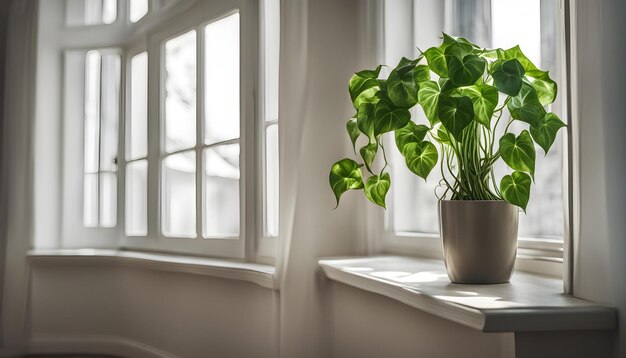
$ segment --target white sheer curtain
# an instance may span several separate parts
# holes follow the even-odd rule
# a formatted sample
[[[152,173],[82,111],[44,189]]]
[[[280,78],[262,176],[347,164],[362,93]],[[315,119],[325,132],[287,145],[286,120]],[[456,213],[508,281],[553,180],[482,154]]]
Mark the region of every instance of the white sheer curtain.
[[[6,257],[4,277],[4,293],[12,293],[4,295],[2,303],[0,342],[0,356],[24,355],[27,340],[26,333],[26,313],[28,282],[28,275],[26,261],[26,253],[30,246],[31,238],[32,208],[32,141],[34,110],[36,29],[38,0],[7,0],[9,9],[7,19],[6,63],[4,70],[4,112],[2,116],[2,152],[1,215],[3,219],[0,239],[6,243]]]
[[[375,64],[363,62],[363,45],[364,41],[363,20],[367,1],[351,0],[336,1],[332,0],[283,0],[281,4],[281,53],[279,117],[281,121],[280,128],[280,241],[277,263],[277,279],[280,286],[280,351],[282,357],[331,357],[330,333],[328,329],[329,305],[324,303],[327,293],[317,263],[320,257],[359,254],[359,244],[364,243],[364,237],[358,234],[357,204],[362,204],[362,193],[354,192],[345,194],[338,209],[332,210],[335,205],[334,198],[328,184],[328,173],[332,163],[350,154],[349,141],[345,129],[345,123],[354,113],[347,90],[348,81],[352,73]]]

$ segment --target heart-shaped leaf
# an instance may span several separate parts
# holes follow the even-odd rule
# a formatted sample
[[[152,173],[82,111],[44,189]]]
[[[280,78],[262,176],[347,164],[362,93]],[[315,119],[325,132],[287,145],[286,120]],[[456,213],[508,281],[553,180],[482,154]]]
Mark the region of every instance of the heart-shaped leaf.
[[[352,101],[355,102],[358,96],[363,92],[374,87],[378,87],[378,80],[374,77],[375,78],[369,77],[363,77],[355,73],[351,78],[349,82],[349,91]],[[355,107],[358,108],[358,105],[355,104]]]
[[[391,72],[387,80],[387,93],[389,98],[394,105],[404,108],[412,108],[418,101],[418,87],[413,78],[413,69],[401,72],[395,69],[391,71]]]
[[[426,65],[418,65],[414,68],[413,73],[413,78],[414,82],[418,84],[422,82],[430,80],[430,68]]]
[[[381,101],[377,103],[374,115],[374,132],[375,136],[404,127],[410,120],[410,112],[404,108],[399,108],[385,101]]]
[[[507,50],[497,49],[498,59],[502,60],[506,60],[517,59],[521,63],[524,68],[526,72],[538,69],[523,53],[518,45]]]
[[[498,103],[498,91],[495,87],[485,84],[466,87],[462,87],[457,90],[459,94],[469,97],[472,101],[474,113],[474,119],[489,129],[494,111]]]
[[[381,69],[382,67],[380,64],[376,69],[372,70],[363,70],[356,73],[357,76],[364,78],[374,78],[374,79],[378,77]]]
[[[528,131],[524,129],[517,138],[513,133],[507,133],[500,139],[499,146],[500,153],[505,163],[510,167],[515,170],[527,172],[534,174],[536,153],[535,152],[534,143]]]
[[[455,86],[449,78],[439,78],[439,80],[438,81],[441,92],[446,93],[453,91],[455,88]]]
[[[449,35],[445,33],[442,33],[443,37],[442,43],[440,47],[444,52],[446,56],[455,56],[459,58],[462,58],[469,54],[473,52],[474,48],[473,44],[464,38],[460,37],[454,37]]]
[[[359,106],[357,113],[357,126],[360,131],[368,137],[370,143],[375,141],[374,128],[374,114],[376,105],[372,103],[364,103]]]
[[[424,55],[427,61],[429,67],[431,71],[442,77],[448,77],[448,70],[446,58],[444,54],[443,50],[437,47],[431,47],[424,52]]]
[[[449,77],[453,84],[458,87],[465,86],[469,86],[475,84],[479,78],[483,75],[486,65],[486,60],[473,54],[469,54],[461,58],[454,56],[450,57],[448,63],[448,69]]]
[[[538,98],[542,105],[547,105],[553,103],[556,98],[557,92],[557,84],[549,77],[549,73],[547,71],[535,70],[531,70],[526,73],[526,79],[531,83],[533,87],[536,91]]]
[[[371,174],[372,171],[372,165],[375,159],[377,152],[378,147],[378,143],[374,142],[362,147],[360,150],[360,154],[364,161],[365,165],[367,169]]]
[[[408,169],[425,180],[436,164],[438,159],[438,153],[436,147],[431,143],[427,141],[420,142],[413,142],[409,143],[404,147],[404,151],[403,153]]]
[[[433,125],[439,121],[438,110],[439,99],[440,93],[439,85],[434,81],[425,81],[420,84],[420,88],[418,94],[418,99],[421,106],[425,114],[431,125]]]
[[[545,154],[547,154],[550,148],[554,142],[559,129],[566,126],[555,113],[548,113],[539,121],[533,126],[530,127],[530,133],[537,144],[543,148]]]
[[[429,129],[426,125],[416,125],[413,121],[409,121],[406,126],[395,131],[395,139],[396,145],[400,153],[404,153],[404,148],[408,143],[415,142],[421,142],[425,137]]]
[[[364,189],[366,197],[372,202],[386,209],[385,201],[386,195],[389,190],[391,184],[390,181],[390,177],[388,173],[383,173],[381,176],[375,175],[368,178],[365,184],[365,189]]]
[[[531,179],[527,173],[516,171],[511,174],[503,177],[500,183],[500,190],[504,199],[508,202],[521,208],[525,211],[530,197],[530,191]]]
[[[360,134],[360,131],[357,124],[357,118],[350,118],[346,124],[346,128],[352,143],[353,149],[356,155],[356,150],[355,148],[356,142]]]
[[[535,89],[528,82],[523,82],[522,86],[517,96],[511,98],[507,106],[511,114],[512,118],[526,122],[532,125],[535,125],[545,116],[546,112],[544,108],[538,99]]]
[[[474,113],[472,101],[467,97],[454,97],[443,94],[439,97],[438,113],[439,117],[444,127],[458,140],[460,140],[462,132],[472,121],[474,117]]]
[[[360,165],[352,159],[345,158],[333,164],[330,171],[329,180],[331,188],[336,198],[337,204],[336,208],[339,204],[340,197],[343,193],[351,189],[361,189],[364,187]]]
[[[361,105],[365,103],[377,103],[380,99],[378,95],[381,92],[379,87],[375,86],[367,89],[360,93],[353,102],[354,108],[358,110]]]
[[[510,96],[516,96],[519,92],[522,86],[523,81],[522,81],[525,71],[520,62],[516,59],[512,59],[510,60],[499,60],[494,63],[491,68],[491,74],[494,80],[495,87],[500,91]]]

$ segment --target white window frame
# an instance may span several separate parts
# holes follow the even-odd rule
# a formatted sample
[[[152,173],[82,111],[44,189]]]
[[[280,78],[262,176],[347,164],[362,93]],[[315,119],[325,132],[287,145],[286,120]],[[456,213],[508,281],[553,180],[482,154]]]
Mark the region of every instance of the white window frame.
[[[259,43],[263,41],[265,21],[263,9],[272,1],[277,6],[276,0],[257,0],[169,1],[150,0],[148,13],[136,23],[129,22],[129,0],[117,0],[117,18],[113,24],[67,25],[67,5],[69,0],[50,0],[45,7],[50,16],[42,20],[44,27],[60,31],[42,46],[47,52],[38,67],[45,68],[56,76],[51,59],[58,53],[63,70],[55,81],[44,81],[38,85],[38,92],[54,94],[49,99],[38,101],[45,104],[40,108],[67,107],[68,96],[63,94],[68,76],[72,82],[72,97],[80,93],[84,85],[84,67],[78,70],[77,62],[65,63],[65,53],[78,51],[86,53],[90,50],[118,51],[120,58],[120,107],[118,145],[117,191],[117,226],[112,228],[84,228],[83,223],[83,192],[82,188],[83,168],[83,127],[76,113],[69,120],[62,110],[48,114],[61,124],[58,141],[58,160],[62,165],[55,173],[63,190],[58,191],[58,200],[52,195],[41,200],[58,209],[58,220],[47,217],[36,221],[38,237],[44,235],[44,228],[57,227],[54,239],[38,240],[35,247],[40,247],[39,242],[53,248],[114,248],[173,253],[177,254],[220,257],[271,264],[275,261],[276,238],[265,236],[264,215],[265,121],[263,113],[265,54]],[[166,40],[191,29],[196,29],[197,95],[196,121],[203,124],[202,102],[204,59],[200,50],[204,45],[204,26],[234,12],[240,13],[240,121],[240,239],[203,239],[164,238],[160,229],[161,163],[160,159],[162,116],[161,102],[164,77],[161,72],[163,60],[162,48]],[[130,117],[130,62],[132,57],[144,51],[148,54],[148,122],[147,235],[140,237],[127,237],[125,233],[126,210],[126,165],[141,158],[126,159],[126,119]],[[202,154],[202,143],[197,139],[197,153]],[[39,185],[38,192],[45,192],[50,189]],[[203,195],[199,190],[196,195],[200,202]],[[197,220],[197,227],[201,230],[201,220]],[[197,131],[198,138],[204,133]],[[272,15],[278,15],[274,8]]]
[[[569,166],[575,154],[570,151],[567,135],[563,135],[563,152],[565,157],[563,161],[563,183],[564,231],[563,241],[537,238],[519,238],[516,269],[560,277],[564,276],[563,271],[563,248],[571,239],[570,214],[572,210],[570,196],[570,177]],[[393,212],[389,200],[394,200],[388,196],[388,208],[385,213],[375,206],[366,206],[365,211],[367,222],[366,227],[368,247],[371,254],[386,253],[442,259],[442,246],[439,234],[419,233],[415,232],[399,233],[390,230]],[[411,24],[413,31],[407,38],[409,47],[415,43],[414,38],[419,40],[417,29],[423,22],[413,20],[419,15],[418,4],[421,0],[405,1],[394,1],[384,0],[372,4],[372,11],[380,14],[374,20],[373,26],[383,33],[382,38],[376,39],[375,47],[378,51],[376,63],[385,63],[386,36],[392,36],[389,32],[394,30],[386,27],[384,19],[387,15],[395,20],[389,26],[393,26],[398,31]],[[560,87],[560,96],[552,106],[560,113],[566,114],[566,100],[563,96],[567,95],[566,87],[565,36],[564,32],[565,16],[564,6],[560,4],[557,14],[558,20],[556,33],[558,46],[557,53],[558,73],[552,73]],[[437,1],[430,6],[440,7],[441,19],[445,19],[446,14],[444,10],[447,2]],[[386,2],[395,7],[393,14],[385,13],[388,9]],[[429,17],[428,21],[437,21],[430,11],[425,11]],[[444,27],[444,21],[434,29],[438,34]],[[566,115],[560,117],[567,123],[572,120]],[[394,144],[388,143],[389,148]],[[425,28],[418,28],[423,32]],[[428,9],[434,11],[438,9]]]

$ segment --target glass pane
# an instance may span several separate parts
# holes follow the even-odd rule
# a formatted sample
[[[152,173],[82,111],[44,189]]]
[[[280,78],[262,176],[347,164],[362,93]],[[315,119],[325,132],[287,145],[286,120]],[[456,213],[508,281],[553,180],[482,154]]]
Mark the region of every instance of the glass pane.
[[[274,237],[278,236],[279,214],[279,156],[278,127],[277,123],[269,126],[266,131],[266,154],[265,173],[266,177],[265,188],[265,224],[266,236]]]
[[[133,57],[131,61],[131,89],[130,104],[131,108],[128,129],[129,133],[128,136],[127,155],[130,160],[147,156],[147,102],[148,82],[147,74],[148,56],[146,51]]]
[[[66,24],[70,26],[91,25],[110,24],[114,23],[117,17],[117,0],[66,0],[65,12]]]
[[[100,180],[99,184],[100,196],[99,206],[100,214],[100,227],[115,227],[117,220],[117,177],[116,173],[104,172],[100,174]]]
[[[240,111],[240,65],[239,32],[239,14],[237,13],[205,26],[205,143],[209,144],[239,137]]]
[[[540,0],[491,0],[492,12],[492,46],[507,49],[516,45],[520,45],[520,47],[526,56],[537,66],[541,68],[541,29]],[[525,31],[519,31],[522,27]]]
[[[84,177],[84,193],[83,222],[85,227],[98,227],[98,174],[85,174]]]
[[[174,154],[167,157],[163,160],[162,179],[162,200],[161,204],[162,216],[162,231],[165,236],[174,237],[181,237],[196,238],[196,194],[195,175],[196,169],[195,152],[191,151],[181,153]]]
[[[107,24],[111,24],[116,21],[117,15],[117,0],[103,0],[102,9],[102,23]]]
[[[87,173],[94,173],[98,171],[99,165],[99,142],[100,130],[99,126],[100,118],[100,80],[101,56],[98,51],[90,51],[86,53],[85,72],[85,109],[84,132],[84,171]]]
[[[196,143],[196,32],[192,30],[165,43],[165,62],[166,78],[165,101],[165,150],[169,152],[193,147]]]
[[[148,11],[148,0],[130,0],[130,12],[129,17],[130,21],[134,23],[138,21],[146,15]]]
[[[102,171],[117,171],[117,165],[118,141],[119,131],[118,129],[119,121],[120,57],[116,54],[106,54],[101,56],[101,86],[100,109],[101,113],[100,118],[100,158],[99,169]]]
[[[143,236],[147,235],[147,171],[148,165],[146,160],[140,160],[138,161],[129,163],[126,168],[126,191],[125,195],[126,201],[126,208],[125,213],[126,217],[125,224],[125,231],[127,236]]]
[[[264,74],[265,88],[265,121],[273,121],[278,119],[278,92],[279,70],[280,18],[280,0],[264,0],[264,26],[265,34],[264,38],[265,42],[264,50],[265,62],[265,70]]]
[[[203,221],[203,237],[238,237],[240,231],[239,180],[240,176],[239,163],[239,143],[208,148],[204,150],[205,171],[204,176]]]

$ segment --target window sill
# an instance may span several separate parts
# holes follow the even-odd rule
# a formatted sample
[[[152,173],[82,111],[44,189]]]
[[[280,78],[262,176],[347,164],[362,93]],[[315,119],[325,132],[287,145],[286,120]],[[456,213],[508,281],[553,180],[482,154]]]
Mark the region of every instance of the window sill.
[[[229,260],[176,255],[162,254],[122,250],[92,249],[57,249],[55,250],[32,250],[28,252],[28,259],[33,265],[46,264],[63,264],[67,263],[86,264],[106,264],[128,266],[156,270],[194,274],[251,282],[270,289],[276,289],[274,278],[275,266]]]
[[[576,330],[616,330],[616,312],[614,308],[597,304],[570,296],[562,293],[562,280],[550,277],[520,272],[515,272],[510,283],[494,285],[463,285],[450,283],[443,262],[436,260],[395,256],[374,256],[370,257],[338,258],[321,259],[319,264],[329,279],[367,291],[383,295],[433,315],[485,332],[571,331]]]

